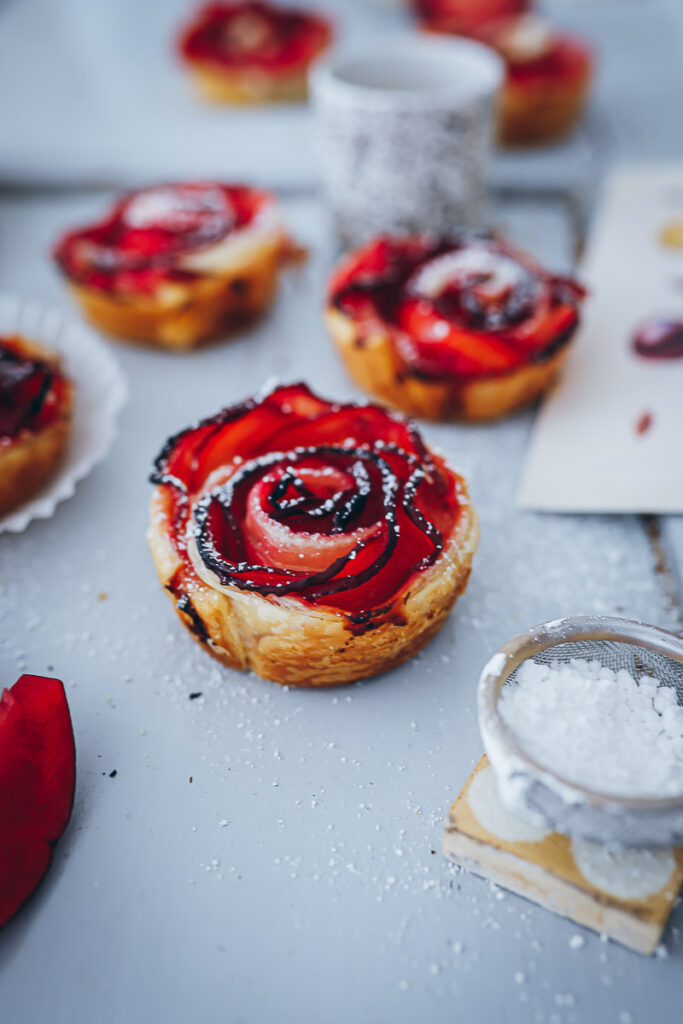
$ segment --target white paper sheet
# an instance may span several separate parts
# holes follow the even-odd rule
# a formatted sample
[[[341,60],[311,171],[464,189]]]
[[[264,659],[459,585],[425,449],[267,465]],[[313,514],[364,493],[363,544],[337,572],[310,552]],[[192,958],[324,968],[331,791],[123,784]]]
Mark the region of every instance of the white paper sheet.
[[[645,359],[634,354],[631,343],[635,328],[650,317],[659,314],[683,320],[683,249],[664,246],[659,237],[664,224],[683,216],[683,162],[622,168],[606,180],[590,243],[579,276],[590,288],[582,327],[559,385],[548,398],[537,419],[518,498],[521,507],[558,512],[604,512],[683,513],[683,359]],[[639,433],[637,426],[647,416],[651,417],[650,427]]]

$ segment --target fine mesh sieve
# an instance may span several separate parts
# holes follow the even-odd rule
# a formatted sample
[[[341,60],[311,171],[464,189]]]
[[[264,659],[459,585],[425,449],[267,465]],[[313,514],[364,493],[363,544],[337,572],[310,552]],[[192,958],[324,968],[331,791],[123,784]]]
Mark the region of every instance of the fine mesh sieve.
[[[683,841],[683,794],[661,798],[624,797],[601,793],[565,779],[537,762],[521,747],[503,720],[497,706],[500,693],[505,683],[514,683],[519,666],[529,658],[544,664],[563,662],[573,659],[597,660],[612,670],[626,669],[635,679],[648,674],[675,690],[679,706],[683,704],[683,640],[668,632],[646,624],[622,619],[593,616],[559,620],[534,627],[504,645],[484,668],[479,682],[478,703],[480,728],[486,752],[498,778],[500,795],[508,807],[534,823],[574,836],[599,841],[635,846],[671,845]]]
[[[676,690],[678,703],[683,705],[683,663],[673,660],[670,656],[643,647],[635,643],[605,639],[597,639],[555,644],[533,656],[535,661],[544,664],[562,663],[573,659],[598,660],[602,665],[615,671],[624,669],[637,678],[643,675],[652,675],[664,684],[672,687]],[[508,678],[507,682],[515,682],[518,668]]]

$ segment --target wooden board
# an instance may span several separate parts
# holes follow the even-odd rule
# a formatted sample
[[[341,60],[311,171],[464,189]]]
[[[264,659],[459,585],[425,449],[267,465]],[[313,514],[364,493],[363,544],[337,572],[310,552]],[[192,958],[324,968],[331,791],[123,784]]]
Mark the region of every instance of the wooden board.
[[[446,823],[442,850],[450,860],[485,878],[642,953],[651,954],[656,948],[683,881],[683,849],[650,851],[610,850],[518,822],[498,801],[493,770],[487,758],[483,756],[452,806]]]

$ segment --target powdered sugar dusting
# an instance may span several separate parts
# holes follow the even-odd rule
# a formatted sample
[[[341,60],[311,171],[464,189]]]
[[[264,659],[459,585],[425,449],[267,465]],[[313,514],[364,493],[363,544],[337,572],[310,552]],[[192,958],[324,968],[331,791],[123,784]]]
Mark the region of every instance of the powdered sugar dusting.
[[[679,706],[675,689],[650,676],[642,676],[637,682],[624,668],[616,672],[595,660],[573,659],[565,663],[542,664],[530,659],[522,664],[516,674],[515,681],[504,686],[499,701],[500,714],[522,747],[541,765],[552,770],[564,779],[600,792],[623,796],[670,796],[683,793],[683,707]]]

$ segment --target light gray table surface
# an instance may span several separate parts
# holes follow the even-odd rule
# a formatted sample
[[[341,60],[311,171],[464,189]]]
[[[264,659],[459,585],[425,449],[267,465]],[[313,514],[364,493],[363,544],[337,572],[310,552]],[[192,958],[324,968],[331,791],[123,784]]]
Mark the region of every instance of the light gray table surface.
[[[156,579],[144,541],[151,460],[169,433],[257,389],[268,376],[307,380],[324,395],[356,397],[332,351],[319,317],[323,282],[336,253],[323,211],[314,194],[285,201],[291,229],[312,249],[308,266],[288,274],[274,312],[261,324],[233,341],[182,358],[112,344],[132,392],[113,451],[48,522],[35,522],[20,536],[0,535],[0,671],[5,684],[24,671],[53,672],[65,680],[75,727],[79,766],[75,811],[46,881],[32,901],[0,936],[0,1021],[4,1024],[53,1024],[330,1022],[537,1022],[543,1024],[672,1023],[680,1019],[683,912],[678,907],[665,936],[665,956],[644,959],[452,867],[439,853],[444,815],[481,752],[475,709],[475,684],[483,662],[500,643],[528,625],[558,616],[594,612],[632,616],[680,630],[681,521],[658,523],[633,517],[541,516],[515,510],[514,499],[533,414],[490,426],[424,426],[424,435],[467,475],[483,527],[469,590],[429,649],[399,670],[364,684],[318,693],[289,690],[217,666],[182,629]],[[100,212],[107,195],[70,193],[0,196],[0,288],[69,310],[69,302],[45,254],[60,229]],[[558,271],[571,267],[575,243],[568,203],[531,195],[497,202],[493,219]],[[597,20],[614,15],[614,5],[598,4]],[[580,950],[568,945],[578,932],[587,940]],[[627,20],[636,5],[623,2]]]

